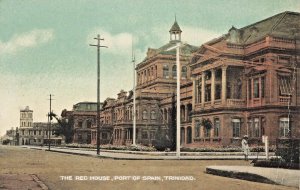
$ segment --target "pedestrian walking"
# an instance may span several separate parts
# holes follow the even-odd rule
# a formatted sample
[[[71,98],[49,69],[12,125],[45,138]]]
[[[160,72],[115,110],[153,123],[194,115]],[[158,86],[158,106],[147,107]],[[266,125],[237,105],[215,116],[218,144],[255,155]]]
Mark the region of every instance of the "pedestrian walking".
[[[244,156],[245,156],[245,160],[248,161],[248,156],[250,152],[248,144],[248,137],[249,136],[245,135],[242,140],[242,148]]]

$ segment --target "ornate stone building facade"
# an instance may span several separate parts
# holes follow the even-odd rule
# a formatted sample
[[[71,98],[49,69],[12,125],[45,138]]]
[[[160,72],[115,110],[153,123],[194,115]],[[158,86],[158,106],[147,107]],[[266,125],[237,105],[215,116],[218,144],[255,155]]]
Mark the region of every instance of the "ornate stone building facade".
[[[270,143],[274,145],[277,138],[300,138],[300,72],[299,57],[300,13],[285,12],[239,29],[232,27],[227,34],[206,43],[195,53],[190,65],[192,71],[193,81],[193,96],[192,132],[193,146],[217,146],[240,145],[241,138],[245,135],[249,136],[250,144],[260,144],[263,135],[269,136]],[[204,118],[212,123],[211,127],[205,127],[201,124]]]

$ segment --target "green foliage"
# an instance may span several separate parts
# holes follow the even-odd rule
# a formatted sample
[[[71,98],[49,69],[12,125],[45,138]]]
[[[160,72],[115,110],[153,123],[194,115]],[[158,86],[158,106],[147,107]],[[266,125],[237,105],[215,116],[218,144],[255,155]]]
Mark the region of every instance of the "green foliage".
[[[285,162],[292,163],[299,163],[299,157],[300,139],[278,139],[276,145],[277,143],[277,149],[275,153],[276,155],[281,157],[281,158],[285,160]]]
[[[8,145],[10,142],[10,140],[8,139],[6,139],[2,141],[3,146],[4,145]]]
[[[211,123],[210,119],[202,119],[201,124],[203,126],[207,129],[211,129],[212,127],[212,121]]]
[[[254,163],[254,166],[259,167],[263,167],[278,168],[295,169],[300,169],[299,166],[299,164],[293,163],[288,163],[284,161],[280,160],[260,160],[262,161],[258,161]]]

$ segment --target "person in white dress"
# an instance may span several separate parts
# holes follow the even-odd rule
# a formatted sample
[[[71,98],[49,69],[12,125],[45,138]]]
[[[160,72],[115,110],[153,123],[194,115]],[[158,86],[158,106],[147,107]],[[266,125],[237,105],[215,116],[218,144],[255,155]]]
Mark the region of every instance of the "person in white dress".
[[[248,161],[248,156],[250,151],[249,148],[248,141],[248,137],[246,134],[243,138],[241,144],[242,142],[242,147],[243,153],[245,157],[245,160]]]

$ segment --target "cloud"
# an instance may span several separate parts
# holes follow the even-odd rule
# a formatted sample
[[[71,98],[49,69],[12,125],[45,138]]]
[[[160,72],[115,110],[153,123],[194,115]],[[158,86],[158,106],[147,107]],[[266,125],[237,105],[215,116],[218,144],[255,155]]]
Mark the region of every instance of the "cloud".
[[[18,35],[13,36],[9,41],[5,42],[4,42],[0,40],[0,54],[6,54],[4,53],[12,54],[27,48],[32,48],[37,46],[41,44],[44,44],[54,39],[54,31],[51,29],[37,29],[29,32]]]
[[[98,42],[94,39],[98,34],[102,35],[99,37],[104,38],[104,41],[101,41],[101,45],[106,46],[108,46],[108,49],[106,51],[109,53],[118,55],[122,55],[126,54],[127,55],[131,55],[132,47],[133,40],[135,45],[138,41],[138,38],[134,37],[134,40],[131,39],[133,39],[132,34],[126,32],[122,33],[112,34],[110,32],[102,30],[103,29],[96,29],[88,35],[87,39],[87,43],[91,44],[95,44]]]
[[[201,28],[186,26],[182,26],[183,33],[182,34],[182,41],[185,41],[189,43],[190,44],[198,46],[215,38],[221,36],[221,34],[208,30]]]

